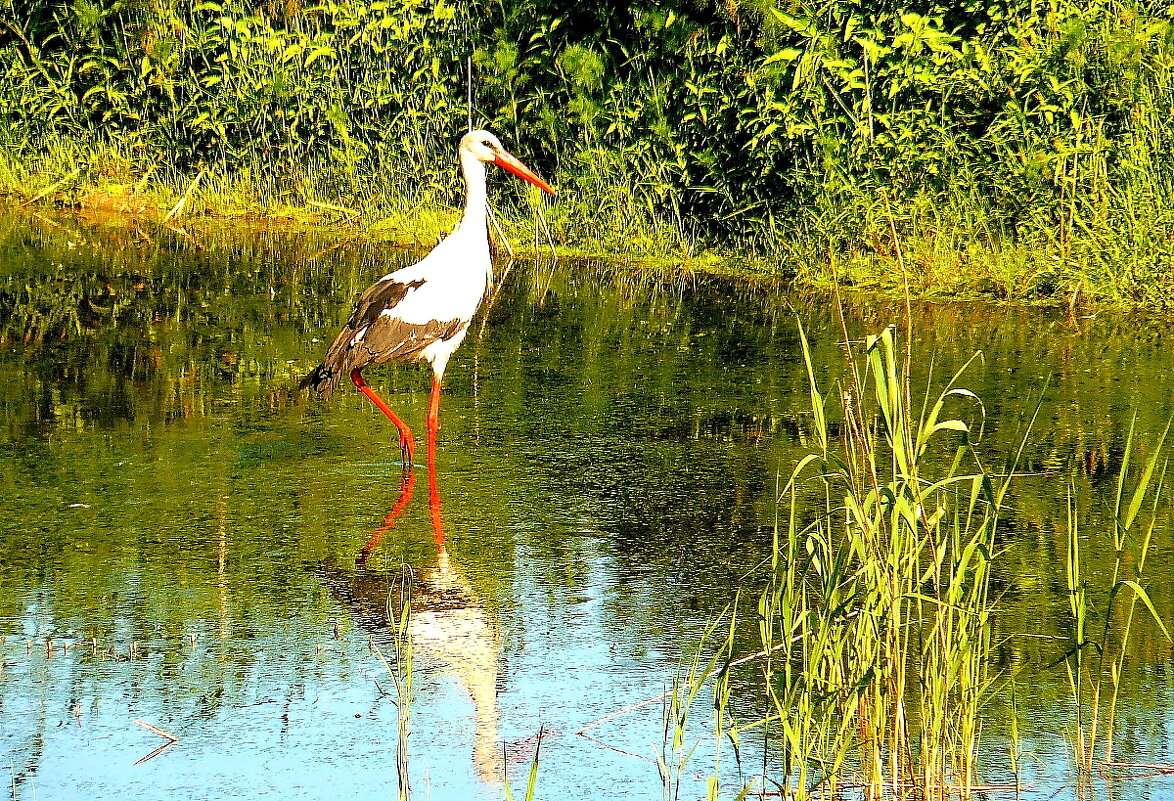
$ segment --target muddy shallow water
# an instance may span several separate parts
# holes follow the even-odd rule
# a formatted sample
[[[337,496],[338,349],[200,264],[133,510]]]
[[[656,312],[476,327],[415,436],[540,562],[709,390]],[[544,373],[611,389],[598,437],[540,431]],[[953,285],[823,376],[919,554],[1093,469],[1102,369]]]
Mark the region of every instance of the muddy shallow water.
[[[663,793],[655,764],[664,742],[661,695],[739,583],[754,588],[773,536],[775,483],[807,452],[810,410],[794,320],[803,319],[825,385],[843,374],[840,325],[830,301],[705,279],[653,280],[572,264],[514,264],[494,306],[451,363],[442,407],[437,518],[430,511],[424,473],[400,515],[385,525],[402,487],[393,429],[355,392],[324,406],[294,389],[368,281],[410,257],[265,233],[197,243],[159,231],[137,234],[10,218],[0,223],[0,655],[0,758],[18,798],[384,798],[395,794],[397,731],[392,682],[376,651],[390,648],[384,605],[412,576],[415,686],[409,751],[413,793],[422,799],[504,798],[503,777],[520,789],[541,730],[539,798],[656,798]],[[913,309],[918,382],[942,380],[981,350],[962,383],[984,400],[983,446],[994,464],[1013,453],[1039,403],[994,582],[999,595],[998,675],[1015,677],[1025,784],[1040,797],[1072,797],[1064,738],[1071,716],[1061,657],[1067,629],[1064,508],[1069,485],[1076,489],[1094,578],[1109,571],[1112,552],[1101,527],[1132,418],[1143,454],[1173,412],[1166,329],[1120,316],[1078,320],[1031,310],[926,303]],[[1130,651],[1119,731],[1121,760],[1171,762],[1170,645],[1155,627],[1144,626]],[[372,368],[368,379],[421,432],[429,378],[422,368]],[[1146,582],[1160,616],[1173,618],[1170,513],[1163,503]],[[986,779],[1007,781],[1007,693],[991,701]],[[714,760],[704,700],[693,717],[699,739],[681,797],[699,797]],[[846,314],[852,338],[901,320],[901,304],[856,298]],[[1123,798],[1174,796],[1174,779],[1120,778],[1098,789]],[[734,705],[752,715],[758,703],[749,667]],[[135,720],[172,732],[179,742],[136,766],[166,740]],[[762,758],[750,743],[741,770],[751,777]],[[740,634],[741,651],[753,651],[753,626]],[[734,786],[738,771],[726,758],[722,775]]]

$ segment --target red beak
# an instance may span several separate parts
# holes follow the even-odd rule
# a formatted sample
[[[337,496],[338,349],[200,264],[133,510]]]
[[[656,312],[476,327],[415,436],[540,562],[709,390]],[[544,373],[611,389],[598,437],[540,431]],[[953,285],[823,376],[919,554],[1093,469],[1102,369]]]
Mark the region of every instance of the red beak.
[[[518,159],[504,150],[499,150],[494,163],[552,195],[557,194],[550,186]]]

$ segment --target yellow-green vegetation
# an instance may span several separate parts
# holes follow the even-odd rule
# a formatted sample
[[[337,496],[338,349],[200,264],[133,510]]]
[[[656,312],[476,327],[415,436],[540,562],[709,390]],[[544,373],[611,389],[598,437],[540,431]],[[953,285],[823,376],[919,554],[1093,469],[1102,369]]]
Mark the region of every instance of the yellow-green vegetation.
[[[796,799],[839,797],[846,793],[868,798],[965,799],[981,795],[984,766],[1018,782],[1021,754],[1016,670],[998,667],[1000,644],[993,635],[1000,602],[991,582],[1008,549],[1001,521],[1026,440],[1004,468],[995,472],[981,458],[968,416],[980,423],[986,413],[977,395],[959,385],[967,363],[937,392],[913,393],[909,380],[911,350],[899,348],[894,327],[849,346],[846,376],[836,392],[840,402],[829,404],[818,383],[805,335],[799,331],[810,391],[812,451],[781,484],[773,556],[756,608],[761,650],[738,658],[732,619],[727,637],[713,636],[727,615],[720,616],[673,687],[666,710],[666,756],[659,761],[668,799],[677,797],[679,777],[693,752],[685,737],[688,714],[706,681],[713,680],[713,736],[740,749],[749,732],[760,732],[769,757],[754,780],[723,778],[720,747],[709,781],[709,798],[718,798],[721,785],[741,798],[760,790]],[[1147,461],[1135,466],[1133,429],[1125,442],[1107,534],[1116,555],[1108,574],[1097,579],[1085,564],[1074,492],[1069,494],[1067,649],[1050,667],[1065,666],[1072,712],[1065,733],[1073,749],[1074,779],[1083,789],[1098,770],[1113,770],[1116,724],[1126,663],[1143,612],[1169,640],[1169,634],[1143,583],[1161,505],[1166,429],[1152,444]],[[733,684],[754,686],[767,705],[758,718],[730,705]],[[1034,631],[1013,631],[1009,639],[1038,636]],[[996,727],[995,706],[1007,713]],[[702,671],[701,652],[712,653]]]
[[[765,722],[780,740],[782,790],[797,798],[860,783],[876,794],[934,799],[968,794],[977,781],[981,711],[992,687],[990,622],[994,607],[989,588],[996,530],[1011,476],[990,472],[971,445],[969,425],[946,410],[962,402],[981,420],[982,404],[953,378],[937,396],[914,401],[905,362],[891,328],[866,340],[862,358],[851,357],[846,385],[841,387],[842,443],[829,433],[828,409],[808,359],[816,452],[799,463],[784,487],[771,582],[759,601],[760,630],[766,659],[762,672],[772,709]],[[805,508],[800,484],[819,481],[822,498],[817,509]],[[929,459],[934,452],[945,469],[933,470]]]
[[[1105,587],[1099,587],[1086,567],[1079,516],[1071,489],[1068,501],[1068,543],[1066,569],[1071,624],[1068,649],[1063,658],[1074,705],[1075,723],[1072,739],[1074,762],[1082,782],[1090,781],[1099,762],[1113,763],[1116,715],[1121,697],[1121,681],[1136,619],[1143,607],[1168,641],[1170,634],[1141,582],[1152,543],[1167,465],[1161,454],[1170,426],[1154,441],[1151,456],[1133,476],[1134,429],[1130,428],[1117,481],[1110,533],[1115,559]],[[1107,596],[1104,610],[1096,610],[1090,596],[1095,591]]]
[[[1167,307],[1173,261],[1174,37],[1169,4],[1155,0],[1008,0],[1002,3],[857,4],[832,0],[641,3],[621,7],[525,2],[506,7],[445,0],[336,0],[274,3],[0,0],[0,191],[23,203],[54,203],[165,217],[223,215],[340,222],[407,242],[431,240],[459,199],[452,155],[455,139],[468,123],[492,128],[561,190],[539,219],[527,190],[503,181],[497,195],[506,238],[529,250],[555,245],[567,253],[711,264],[721,261],[810,284],[836,283],[935,294]]]

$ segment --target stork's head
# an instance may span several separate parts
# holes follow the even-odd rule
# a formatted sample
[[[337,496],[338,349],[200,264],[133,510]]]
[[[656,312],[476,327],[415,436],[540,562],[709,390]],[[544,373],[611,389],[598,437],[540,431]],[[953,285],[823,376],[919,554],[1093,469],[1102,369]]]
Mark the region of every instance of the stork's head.
[[[468,133],[461,138],[460,149],[462,155],[467,152],[481,162],[495,164],[531,183],[550,194],[556,194],[554,190],[536,174],[504,148],[496,136],[486,130],[475,130]]]

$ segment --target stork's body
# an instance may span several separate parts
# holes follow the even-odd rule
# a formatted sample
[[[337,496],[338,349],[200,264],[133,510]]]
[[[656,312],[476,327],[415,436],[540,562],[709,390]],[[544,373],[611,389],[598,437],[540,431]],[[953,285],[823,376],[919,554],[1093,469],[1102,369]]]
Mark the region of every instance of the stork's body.
[[[411,467],[415,444],[410,429],[365,382],[361,374],[368,365],[392,361],[427,361],[432,368],[433,378],[428,417],[429,465],[433,466],[441,385],[448,360],[463,340],[493,277],[487,228],[486,163],[495,163],[553,194],[551,188],[501,146],[496,137],[484,131],[472,131],[463,137],[458,151],[466,189],[464,213],[456,228],[421,261],[386,275],[362,293],[349,320],[329,348],[322,363],[304,378],[301,386],[314,388],[323,398],[328,398],[346,375],[397,426],[406,466]]]

